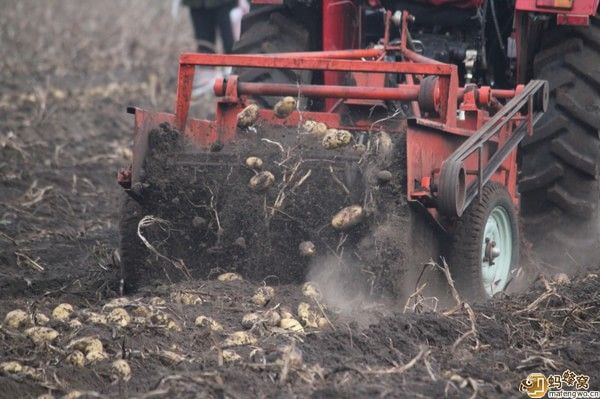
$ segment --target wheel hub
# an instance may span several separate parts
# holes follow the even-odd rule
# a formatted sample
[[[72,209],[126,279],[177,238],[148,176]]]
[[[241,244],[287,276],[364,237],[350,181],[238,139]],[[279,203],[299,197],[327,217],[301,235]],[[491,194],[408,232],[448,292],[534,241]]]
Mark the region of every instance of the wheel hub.
[[[487,220],[483,236],[481,264],[482,274],[482,279],[487,296],[491,297],[505,288],[509,280],[513,250],[512,245],[513,239],[510,220],[508,213],[505,208],[501,206],[497,206],[491,212]]]

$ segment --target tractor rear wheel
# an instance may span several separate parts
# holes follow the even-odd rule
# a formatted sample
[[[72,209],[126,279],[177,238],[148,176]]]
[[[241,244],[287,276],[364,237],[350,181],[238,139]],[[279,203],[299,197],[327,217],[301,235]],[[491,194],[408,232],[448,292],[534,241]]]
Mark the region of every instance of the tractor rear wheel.
[[[581,28],[561,27],[548,34],[534,62],[534,74],[536,78],[548,80],[550,84],[550,102],[548,111],[539,123],[534,135],[525,139],[520,148],[521,172],[519,187],[522,197],[521,211],[523,219],[525,236],[530,242],[537,258],[558,267],[582,267],[598,261],[600,254],[600,74],[600,18],[594,17],[590,26]]]
[[[449,251],[449,265],[456,287],[461,295],[468,300],[474,300],[487,299],[506,288],[519,261],[519,238],[518,219],[510,195],[504,186],[497,183],[488,183],[483,189],[481,196],[481,201],[475,200],[458,220],[452,234],[452,246]]]
[[[306,23],[301,23],[286,6],[259,6],[253,8],[244,18],[242,24],[242,34],[240,40],[234,45],[233,52],[240,54],[256,54],[311,51],[316,49],[315,39],[311,32],[318,30],[315,21],[319,18],[309,18]],[[239,81],[250,82],[261,82],[295,84],[309,84],[312,79],[312,71],[246,68],[236,68],[233,73],[239,76]],[[280,98],[269,96],[254,96],[254,98],[261,107],[272,107]]]

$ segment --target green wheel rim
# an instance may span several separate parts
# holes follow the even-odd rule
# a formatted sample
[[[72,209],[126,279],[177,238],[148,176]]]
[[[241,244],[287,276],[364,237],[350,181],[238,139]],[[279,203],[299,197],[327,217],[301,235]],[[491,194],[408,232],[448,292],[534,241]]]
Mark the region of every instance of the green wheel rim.
[[[482,280],[487,297],[491,297],[497,293],[504,290],[509,281],[511,270],[513,254],[513,234],[511,221],[508,211],[502,206],[496,206],[489,215],[485,227],[482,242],[481,262]]]

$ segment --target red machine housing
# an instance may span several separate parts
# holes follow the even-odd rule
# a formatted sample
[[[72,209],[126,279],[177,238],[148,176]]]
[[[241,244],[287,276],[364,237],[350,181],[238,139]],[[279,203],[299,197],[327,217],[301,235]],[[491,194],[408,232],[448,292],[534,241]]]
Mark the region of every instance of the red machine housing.
[[[251,101],[251,95],[266,95],[319,97],[330,100],[323,111],[295,112],[281,120],[269,109],[260,109],[260,118],[263,122],[290,127],[297,127],[301,120],[309,119],[323,122],[329,127],[370,134],[383,129],[390,134],[406,134],[407,172],[407,197],[424,205],[435,220],[444,225],[459,217],[487,181],[494,181],[505,185],[517,205],[516,176],[516,146],[526,133],[532,134],[533,125],[547,106],[548,88],[545,82],[536,81],[512,90],[499,90],[471,85],[460,88],[456,66],[430,60],[408,49],[406,45],[409,14],[405,12],[400,46],[391,46],[386,38],[382,48],[264,55],[182,54],[180,58],[176,109],[174,114],[152,112],[136,108],[130,110],[135,116],[134,158],[132,168],[119,173],[119,183],[127,188],[138,181],[148,144],[148,131],[164,122],[172,124],[200,147],[207,148],[217,142],[225,144],[238,135],[237,116]],[[219,98],[215,121],[189,118],[189,111],[194,71],[196,65],[291,69],[348,73],[354,76],[358,86],[344,86],[333,84],[296,86],[287,84],[239,82],[236,75],[216,81],[214,91]],[[357,117],[349,123],[343,120],[338,110],[341,103],[349,107],[369,107],[383,100],[411,102],[415,117],[407,123],[379,124],[365,117]],[[384,88],[384,74],[404,74],[407,83]],[[404,62],[385,62],[385,54],[400,54]],[[389,12],[385,22],[389,30],[391,17]]]

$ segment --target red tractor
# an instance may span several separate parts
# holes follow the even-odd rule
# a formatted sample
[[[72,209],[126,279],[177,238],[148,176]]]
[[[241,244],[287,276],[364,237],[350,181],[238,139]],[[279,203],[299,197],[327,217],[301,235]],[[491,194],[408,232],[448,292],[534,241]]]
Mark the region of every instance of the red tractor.
[[[470,299],[488,298],[508,287],[519,264],[520,226],[538,259],[560,266],[577,267],[597,261],[600,254],[600,30],[597,0],[368,0],[289,0],[255,0],[252,11],[245,17],[235,55],[181,54],[175,114],[159,113],[132,108],[136,122],[133,165],[119,173],[119,181],[127,193],[121,226],[124,287],[132,289],[159,278],[205,277],[218,270],[236,270],[259,280],[272,275],[280,281],[301,280],[311,268],[339,267],[373,290],[401,292],[414,283],[422,264],[442,256],[447,259],[458,288]],[[190,97],[195,66],[232,66],[233,74],[214,83],[218,101],[215,120],[194,119],[190,113]]]

